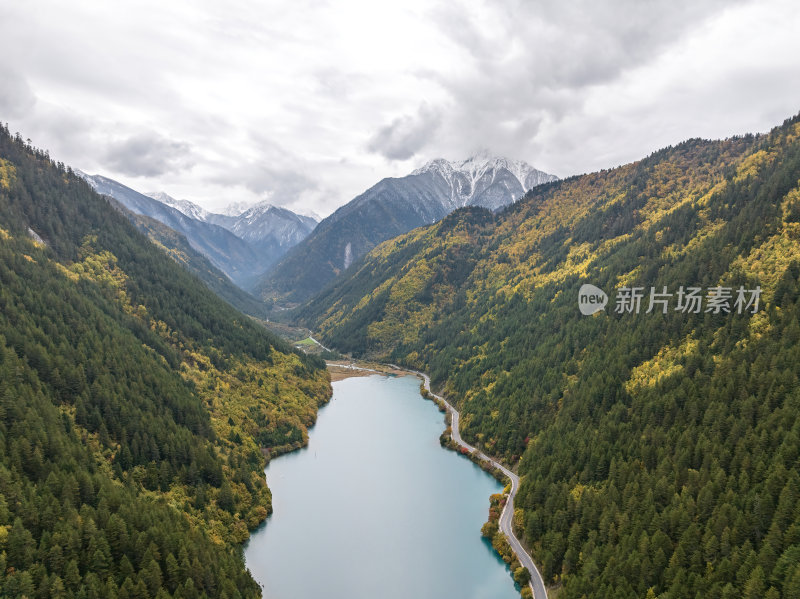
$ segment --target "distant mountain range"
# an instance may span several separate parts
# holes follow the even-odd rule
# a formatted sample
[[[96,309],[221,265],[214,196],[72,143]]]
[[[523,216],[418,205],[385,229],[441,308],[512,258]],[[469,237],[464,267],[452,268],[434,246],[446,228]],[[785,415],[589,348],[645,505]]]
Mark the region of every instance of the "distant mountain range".
[[[263,203],[254,206],[234,205],[224,214],[212,213],[187,200],[178,200],[162,192],[143,194],[107,177],[78,173],[99,193],[112,197],[134,214],[151,218],[184,235],[190,246],[202,254],[239,286],[246,289],[290,248],[310,233],[316,225],[316,221],[310,217],[298,215],[289,210]]]
[[[465,206],[480,206],[495,210],[520,199],[526,191],[540,184],[555,181],[557,177],[538,170],[523,162],[492,156],[485,151],[460,162],[452,162],[442,159],[437,159],[412,172],[411,176],[427,177],[431,182],[431,187],[443,207],[449,212]]]
[[[178,200],[163,192],[151,192],[143,194],[166,205],[173,207],[185,215],[204,222],[209,213],[200,206],[188,200]]]
[[[223,227],[254,246],[257,250],[282,253],[287,248],[297,244],[313,230],[320,220],[265,202],[258,203],[254,205],[240,202],[229,205],[220,213],[210,212],[188,200],[177,200],[162,191],[144,194],[178,210],[185,215],[198,220]]]
[[[237,215],[224,215],[210,213],[206,215],[206,221],[224,227],[249,243],[258,250],[277,257],[281,256],[289,249],[304,239],[316,226],[318,221],[310,217],[297,214],[287,209],[279,207],[263,202],[251,207]]]
[[[187,256],[187,246],[176,237],[133,216],[150,218],[185,236],[188,246],[201,254],[238,286],[264,299],[290,304],[302,302],[321,289],[340,272],[381,242],[420,226],[438,221],[454,210],[466,206],[480,206],[495,210],[518,200],[529,188],[557,179],[525,163],[481,153],[459,163],[437,158],[402,178],[386,178],[317,224],[317,220],[265,202],[254,205],[235,203],[218,213],[211,212],[188,200],[178,200],[163,192],[141,193],[107,177],[78,172],[97,192],[112,197],[130,212],[129,217],[156,242],[175,255]],[[220,278],[206,266],[191,269],[214,289],[220,290]],[[225,298],[237,297],[236,307],[251,306],[246,311],[252,313],[252,304],[226,288]],[[203,261],[182,259],[185,265],[200,265]]]
[[[322,221],[310,235],[291,249],[274,268],[270,269],[252,291],[266,299],[272,298],[287,303],[301,303],[320,290],[339,273],[360,257],[380,243],[418,227],[436,222],[457,208],[468,206],[480,206],[495,210],[512,203],[523,196],[527,190],[540,184],[556,180],[555,176],[542,172],[523,162],[492,156],[484,152],[460,162],[435,159],[405,177],[384,179]]]

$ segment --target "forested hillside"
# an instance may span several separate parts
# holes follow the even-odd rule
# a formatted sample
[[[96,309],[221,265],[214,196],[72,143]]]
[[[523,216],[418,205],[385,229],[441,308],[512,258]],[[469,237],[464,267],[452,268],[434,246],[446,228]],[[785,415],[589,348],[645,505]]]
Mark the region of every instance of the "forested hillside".
[[[148,241],[120,213],[69,170],[0,128],[0,597],[140,598],[145,597],[257,597],[261,592],[244,567],[238,546],[268,513],[271,498],[263,477],[264,447],[277,452],[301,446],[319,405],[329,397],[329,381],[322,362],[297,353],[221,300]]]
[[[201,220],[183,212],[175,206],[166,204],[156,199],[141,193],[109,178],[98,175],[91,176],[78,172],[97,193],[113,198],[134,214],[151,218],[184,236],[192,247],[206,257],[218,268],[224,272],[238,285],[249,285],[248,281],[264,272],[266,265],[262,266],[259,253],[245,241],[224,227]]]
[[[217,268],[203,255],[192,247],[185,236],[157,220],[144,215],[138,215],[128,211],[126,215],[139,230],[177,262],[204,282],[208,288],[237,309],[246,314],[259,318],[265,318],[267,308],[265,304],[237,286],[221,271]],[[119,203],[118,208],[124,211],[128,210]]]
[[[462,433],[467,440],[517,466],[522,480],[514,519],[549,585],[562,589],[559,597],[800,598],[800,407],[800,118],[795,117],[768,134],[715,141],[693,140],[660,151],[634,164],[536,187],[522,201],[496,215],[481,209],[460,210],[438,223],[380,245],[297,314],[301,322],[321,332],[324,343],[341,350],[380,357],[430,371],[433,381],[462,409]],[[607,292],[610,304],[592,317],[578,311],[579,288],[588,282]],[[622,289],[643,288],[640,312],[618,311],[617,297]],[[699,311],[681,309],[680,288],[700,287],[704,304]],[[738,288],[749,291],[761,288],[758,306],[736,306]],[[665,312],[659,303],[649,312],[650,289],[671,294]],[[717,309],[712,288],[729,289],[728,311]]]
[[[421,226],[436,222],[457,208],[465,206],[482,206],[495,209],[516,201],[530,188],[556,178],[525,163],[481,153],[463,161],[452,162],[442,159],[434,160],[404,177],[383,179],[321,221],[314,231],[285,255],[281,261],[268,271],[252,289],[253,293],[267,301],[275,300],[279,304],[297,305],[315,295],[356,260],[382,242]]]

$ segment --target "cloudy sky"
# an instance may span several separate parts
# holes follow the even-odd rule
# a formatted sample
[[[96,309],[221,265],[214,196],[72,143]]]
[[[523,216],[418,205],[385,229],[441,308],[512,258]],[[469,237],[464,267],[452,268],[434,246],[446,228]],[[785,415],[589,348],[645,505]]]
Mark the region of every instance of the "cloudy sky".
[[[732,1],[667,0],[562,1],[500,0],[404,0],[390,3],[364,0],[198,1],[0,1],[0,121],[72,167],[109,176],[141,191],[163,191],[213,209],[235,202],[266,201],[326,214],[386,176],[400,176],[434,157],[461,159],[480,149],[524,160],[545,171],[565,176],[623,164],[688,137],[720,137],[766,130],[800,111],[800,13],[796,0]]]

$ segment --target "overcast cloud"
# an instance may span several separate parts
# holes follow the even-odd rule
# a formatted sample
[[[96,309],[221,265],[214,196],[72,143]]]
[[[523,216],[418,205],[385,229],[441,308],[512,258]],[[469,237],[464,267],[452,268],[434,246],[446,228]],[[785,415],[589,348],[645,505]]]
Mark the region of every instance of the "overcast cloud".
[[[767,130],[800,110],[800,9],[793,0],[739,1],[640,1],[406,0],[392,4],[358,0],[270,2],[194,2],[190,0],[118,2],[39,0],[0,4],[0,119],[58,159],[90,173],[101,173],[143,191],[160,190],[215,210],[231,202],[263,200],[327,214],[385,176],[401,176],[432,158],[461,159],[480,148],[525,161],[561,177],[618,165],[690,137],[720,137]]]
[[[395,119],[388,125],[379,129],[366,148],[371,152],[379,153],[389,160],[405,160],[410,158],[435,139],[442,117],[441,113],[430,108],[427,104],[423,104],[415,115],[404,115]]]
[[[111,139],[101,159],[112,171],[133,177],[156,177],[169,173],[179,173],[193,165],[190,155],[191,149],[188,143],[168,139],[155,132],[142,132],[123,139]]]

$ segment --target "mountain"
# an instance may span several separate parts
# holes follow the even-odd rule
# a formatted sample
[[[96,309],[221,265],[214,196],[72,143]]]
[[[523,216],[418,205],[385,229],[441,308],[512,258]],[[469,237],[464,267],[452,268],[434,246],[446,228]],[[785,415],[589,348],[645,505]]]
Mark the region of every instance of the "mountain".
[[[287,209],[264,202],[253,205],[242,202],[231,204],[220,213],[212,213],[187,200],[177,200],[162,191],[146,195],[178,210],[185,215],[197,220],[217,225],[227,229],[250,244],[261,257],[263,265],[267,266],[274,262],[290,248],[300,242],[316,227],[320,219],[295,213]]]
[[[236,217],[247,211],[252,205],[251,203],[244,201],[229,203],[219,214],[225,216],[229,216]]]
[[[244,566],[240,546],[271,510],[271,496],[264,479],[265,456],[302,446],[319,407],[331,394],[324,362],[295,351],[223,301],[136,230],[127,218],[71,171],[0,127],[0,544],[0,597],[260,597],[261,591]]]
[[[433,381],[461,409],[461,434],[470,443],[515,465],[521,480],[513,520],[547,582],[563,599],[619,597],[791,597],[800,594],[800,265],[800,115],[766,134],[713,141],[693,139],[626,166],[533,187],[522,200],[496,213],[475,206],[459,209],[440,221],[381,244],[295,314],[301,323],[316,330],[326,346],[427,370]],[[484,532],[500,542],[490,522]]]
[[[232,204],[221,214],[212,213],[188,200],[178,200],[163,192],[140,193],[113,180],[99,175],[90,175],[77,171],[99,193],[113,197],[134,214],[149,217],[184,235],[192,248],[198,251],[242,289],[248,289],[271,266],[291,248],[307,236],[317,224],[316,219],[296,214],[290,210],[264,203],[253,206],[244,203]]]
[[[311,234],[287,253],[285,257],[262,278],[253,291],[266,299],[275,298],[291,303],[305,301],[354,261],[383,241],[441,219],[455,209],[466,206],[484,206],[494,210],[520,198],[532,186],[554,180],[554,176],[539,171],[523,162],[493,157],[483,153],[461,162],[452,162],[438,158],[403,178],[386,178],[323,220]]]
[[[287,209],[262,202],[248,208],[239,214],[230,215],[207,213],[204,219],[208,222],[222,226],[250,244],[262,258],[264,265],[268,266],[276,261],[292,247],[296,245],[311,233],[318,223],[315,219],[297,214]]]
[[[206,257],[191,246],[185,236],[156,220],[147,216],[135,214],[129,211],[121,204],[117,203],[118,209],[123,210],[130,221],[154,243],[182,266],[199,278],[218,296],[243,313],[262,319],[266,317],[267,308],[264,303],[234,284],[227,275],[213,265]]]
[[[262,257],[246,242],[223,227],[197,219],[172,206],[138,192],[111,179],[98,175],[89,175],[78,172],[97,193],[113,197],[134,214],[147,216],[158,221],[185,236],[190,245],[209,259],[213,265],[225,273],[240,287],[246,287],[251,280],[264,272],[266,267],[262,265]]]
[[[173,207],[185,215],[199,221],[207,221],[208,212],[198,205],[188,200],[178,200],[163,192],[152,192],[143,194],[166,205]]]
[[[556,180],[554,176],[535,169],[523,161],[516,161],[501,157],[495,157],[484,151],[460,162],[452,162],[441,159],[437,159],[412,172],[412,176],[424,177],[430,175],[437,183],[433,186],[440,192],[445,191],[439,197],[442,204],[448,212],[466,206],[481,206],[495,210],[512,203],[522,197],[527,190],[538,185]]]

